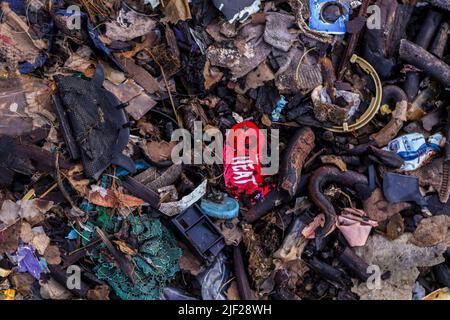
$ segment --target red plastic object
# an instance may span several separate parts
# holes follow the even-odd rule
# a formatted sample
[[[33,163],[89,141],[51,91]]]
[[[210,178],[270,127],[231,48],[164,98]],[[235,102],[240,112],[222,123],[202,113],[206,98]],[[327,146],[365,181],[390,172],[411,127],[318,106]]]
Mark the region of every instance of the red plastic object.
[[[225,184],[230,194],[237,198],[241,198],[245,196],[252,202],[262,198],[270,191],[269,186],[264,186],[261,171],[261,163],[265,141],[265,137],[253,122],[245,121],[237,124],[227,131],[223,154],[224,160],[224,174]]]

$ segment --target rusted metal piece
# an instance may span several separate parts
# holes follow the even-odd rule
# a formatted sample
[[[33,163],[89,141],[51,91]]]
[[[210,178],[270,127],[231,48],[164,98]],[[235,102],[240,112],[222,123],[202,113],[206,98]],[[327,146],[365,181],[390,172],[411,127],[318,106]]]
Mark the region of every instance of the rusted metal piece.
[[[291,198],[284,190],[274,189],[267,194],[261,201],[252,206],[248,212],[244,215],[243,220],[247,223],[253,223],[265,215],[270,212],[277,206],[287,201]]]
[[[280,169],[280,188],[288,192],[291,197],[293,197],[297,193],[300,182],[301,172],[306,158],[314,147],[315,137],[314,133],[308,126],[303,128],[299,129],[290,141],[284,155]]]
[[[321,248],[324,244],[323,240],[326,234],[330,232],[331,229],[336,222],[337,216],[335,209],[329,199],[324,195],[323,190],[325,186],[331,183],[335,183],[342,186],[346,186],[355,189],[368,185],[368,180],[366,176],[350,170],[343,172],[333,166],[324,166],[313,172],[309,180],[308,193],[311,200],[319,209],[319,211],[325,213],[325,222],[323,227],[318,229],[316,233],[316,247]]]
[[[443,203],[447,203],[450,196],[450,141],[450,105],[447,109],[448,116],[447,131],[445,151],[445,155],[443,163],[443,169],[441,183],[439,191],[439,200]]]
[[[430,10],[427,15],[424,22],[421,27],[420,31],[416,37],[415,40],[416,45],[426,49],[429,47],[435,33],[439,25],[442,18],[442,14],[436,11]],[[404,86],[406,94],[407,93],[409,101],[412,101],[417,94],[419,87],[420,79],[419,72],[411,71],[407,73],[406,80]]]
[[[334,103],[335,99],[334,90],[334,84],[336,80],[335,72],[331,59],[325,56],[319,58],[319,62],[321,66],[321,70],[325,88],[327,93],[330,97],[332,102]]]
[[[435,56],[419,46],[405,39],[401,40],[399,54],[400,58],[410,64],[424,71],[428,75],[438,80],[447,87],[450,83],[450,66]]]
[[[441,59],[443,56],[447,41],[448,41],[449,31],[449,25],[447,22],[443,22],[445,23],[442,23],[437,35],[431,47],[430,52]]]
[[[344,54],[340,63],[338,70],[338,77],[337,75],[338,80],[342,80],[349,65],[351,56],[353,55],[361,33],[361,31],[356,33],[351,34],[349,41]],[[361,17],[365,15],[367,11],[367,9],[370,3],[370,0],[363,0],[357,15],[359,17]]]
[[[375,133],[370,136],[371,140],[375,141],[378,147],[383,147],[387,145],[392,139],[396,137],[398,133],[402,128],[403,124],[406,120],[407,110],[408,105],[406,99],[406,94],[402,91],[404,96],[398,97],[404,99],[404,100],[398,102],[393,112],[392,111],[392,116],[389,122],[379,131]],[[397,88],[401,90],[398,86]]]
[[[356,276],[363,281],[367,281],[370,275],[367,271],[369,266],[362,258],[355,254],[355,253],[350,247],[346,247],[342,252],[339,257],[339,261],[346,267]]]
[[[244,300],[256,300],[250,286],[246,270],[245,269],[244,258],[243,260],[242,250],[240,245],[236,246],[233,246],[233,252],[234,270],[238,286],[238,290],[240,295],[240,298]]]

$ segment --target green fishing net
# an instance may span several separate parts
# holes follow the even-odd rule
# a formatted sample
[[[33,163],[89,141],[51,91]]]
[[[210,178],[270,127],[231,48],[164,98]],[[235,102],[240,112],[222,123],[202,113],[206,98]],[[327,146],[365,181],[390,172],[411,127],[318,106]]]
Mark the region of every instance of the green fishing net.
[[[94,271],[98,279],[106,281],[113,289],[120,298],[126,300],[153,300],[158,299],[162,290],[175,276],[179,269],[178,261],[182,254],[182,250],[177,245],[173,234],[166,228],[161,223],[159,219],[153,218],[148,215],[129,215],[127,219],[130,227],[129,233],[131,237],[136,238],[138,242],[138,253],[131,258],[134,265],[135,283],[133,283],[120,268],[118,268],[114,262],[106,258],[103,254],[105,246],[101,244],[95,247],[90,254],[96,264]],[[119,231],[120,227],[123,222],[123,218],[116,216],[111,216],[108,222],[104,217],[95,223],[104,225],[104,230],[110,234]],[[89,229],[95,229],[95,224],[88,222],[83,233],[83,241],[89,241],[94,233],[90,232]]]

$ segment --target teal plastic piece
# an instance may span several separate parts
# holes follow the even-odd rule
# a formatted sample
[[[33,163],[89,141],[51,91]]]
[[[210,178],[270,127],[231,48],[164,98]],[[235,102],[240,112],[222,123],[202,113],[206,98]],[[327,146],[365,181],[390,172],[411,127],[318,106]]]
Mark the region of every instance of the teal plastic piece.
[[[135,162],[135,165],[136,171],[141,171],[150,168],[150,164],[149,164],[145,161],[140,159]],[[115,174],[118,177],[123,177],[129,175],[129,171],[121,167],[118,167]]]
[[[211,217],[221,219],[232,219],[238,216],[239,210],[239,204],[236,200],[232,198],[227,195],[225,195],[223,200],[219,203],[211,201],[206,199],[202,199],[200,206],[204,213]]]

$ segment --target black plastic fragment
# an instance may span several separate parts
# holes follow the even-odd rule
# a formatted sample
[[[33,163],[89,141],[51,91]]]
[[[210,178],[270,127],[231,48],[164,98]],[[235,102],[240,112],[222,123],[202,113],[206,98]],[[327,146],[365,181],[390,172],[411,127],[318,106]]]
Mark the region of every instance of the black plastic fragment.
[[[403,175],[390,172],[385,172],[383,179],[383,192],[386,198],[390,203],[407,202],[414,202],[421,206],[425,206],[427,203],[424,197],[420,194],[418,178],[416,177]]]
[[[225,246],[224,238],[222,234],[212,222],[197,205],[194,205],[189,208],[172,219],[172,222],[174,226],[180,234],[189,244],[197,255],[208,263],[210,264]]]
[[[58,91],[54,99],[56,113],[60,122],[65,140],[69,147],[71,156],[76,159],[77,153],[72,143],[73,139],[81,152],[81,158],[86,176],[93,178],[97,180],[106,168],[112,164],[120,166],[132,173],[136,172],[133,161],[122,153],[128,141],[130,131],[127,125],[128,119],[123,109],[115,107],[122,104],[112,93],[102,88],[104,77],[103,65],[99,64],[92,80],[85,80],[80,78],[59,76],[55,77]],[[67,120],[70,124],[70,128],[66,125]]]

